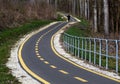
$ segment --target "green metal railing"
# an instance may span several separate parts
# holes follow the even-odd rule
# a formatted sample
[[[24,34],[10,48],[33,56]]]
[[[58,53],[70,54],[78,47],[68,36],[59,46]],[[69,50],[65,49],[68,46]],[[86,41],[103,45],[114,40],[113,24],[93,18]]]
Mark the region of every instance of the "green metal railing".
[[[104,39],[96,38],[80,37],[70,35],[66,33],[64,33],[63,36],[63,44],[66,51],[71,54],[77,57],[89,62],[89,63],[93,63],[95,65],[99,65],[97,66],[102,67],[106,69],[115,70],[116,73],[120,73],[120,47],[119,49],[120,40]]]

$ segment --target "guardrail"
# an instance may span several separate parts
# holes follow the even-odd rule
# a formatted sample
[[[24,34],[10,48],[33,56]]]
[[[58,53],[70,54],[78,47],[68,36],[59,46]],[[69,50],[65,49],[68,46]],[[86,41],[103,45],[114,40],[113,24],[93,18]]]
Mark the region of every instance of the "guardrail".
[[[77,57],[89,62],[90,63],[97,65],[100,67],[107,69],[113,70],[117,73],[120,73],[120,47],[119,49],[120,44],[120,40],[104,39],[96,38],[80,37],[70,35],[66,33],[64,33],[63,36],[63,44],[66,51],[71,54]]]

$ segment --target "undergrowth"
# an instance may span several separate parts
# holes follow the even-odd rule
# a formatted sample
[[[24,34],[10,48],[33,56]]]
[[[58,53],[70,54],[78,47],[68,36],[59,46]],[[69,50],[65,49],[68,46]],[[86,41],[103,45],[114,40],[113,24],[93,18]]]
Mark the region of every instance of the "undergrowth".
[[[8,70],[10,69],[6,67],[6,61],[7,63],[9,56],[10,58],[10,51],[12,47],[18,39],[27,33],[28,33],[41,27],[41,26],[45,26],[44,25],[49,23],[52,21],[38,20],[34,20],[36,21],[31,21],[27,23],[15,28],[7,29],[7,28],[1,31],[0,34],[0,84],[20,84],[16,78],[12,76],[11,71],[12,70]]]

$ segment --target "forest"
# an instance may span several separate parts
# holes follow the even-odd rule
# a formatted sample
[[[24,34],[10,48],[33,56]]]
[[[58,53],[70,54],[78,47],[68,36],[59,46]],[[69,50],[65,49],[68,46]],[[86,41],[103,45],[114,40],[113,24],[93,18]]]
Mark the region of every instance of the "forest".
[[[0,84],[21,84],[16,77],[12,76],[12,71],[6,65],[6,64],[9,59],[8,59],[10,56],[12,47],[17,46],[19,45],[14,45],[22,36],[31,32],[32,31],[36,30],[51,22],[56,21],[57,17],[57,12],[67,13],[79,18],[80,19],[84,19],[87,23],[88,21],[89,25],[88,29],[95,33],[95,34],[99,34],[103,35],[103,38],[118,39],[120,40],[120,0],[0,0]],[[112,47],[112,51],[114,51],[116,46],[110,46]],[[83,37],[83,33],[85,34],[89,34],[85,32],[83,32],[82,35]],[[112,65],[115,65],[115,63],[112,63]],[[119,42],[118,45],[120,46]],[[23,76],[22,76],[23,78],[25,77]],[[81,24],[80,22],[79,25]]]
[[[98,32],[103,34],[105,38],[120,39],[120,0],[0,0],[0,30],[7,27],[12,27],[20,25],[20,24],[30,20],[39,19],[55,19],[56,15],[55,14],[56,11],[59,11],[71,14],[78,17],[85,19],[90,22],[90,28],[93,32],[97,33]]]
[[[105,38],[120,39],[120,0],[46,0],[50,3],[48,4],[52,4],[58,11],[64,11],[68,13],[70,13],[76,16],[78,16],[85,19],[89,21],[90,25],[90,27],[95,33],[99,32],[103,34]]]

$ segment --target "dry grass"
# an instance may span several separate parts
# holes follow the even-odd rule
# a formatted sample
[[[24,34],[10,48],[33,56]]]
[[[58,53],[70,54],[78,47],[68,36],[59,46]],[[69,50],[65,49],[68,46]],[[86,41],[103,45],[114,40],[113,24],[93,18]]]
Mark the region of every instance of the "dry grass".
[[[53,6],[48,5],[47,3],[43,1],[35,0],[35,2],[32,2],[29,0],[24,1],[26,0],[1,0],[0,3],[0,30],[4,29],[5,28],[12,28],[16,26],[18,26],[23,23],[28,22],[26,21],[32,20],[39,19],[37,20],[44,19],[54,19],[55,17],[55,10],[51,7]]]

